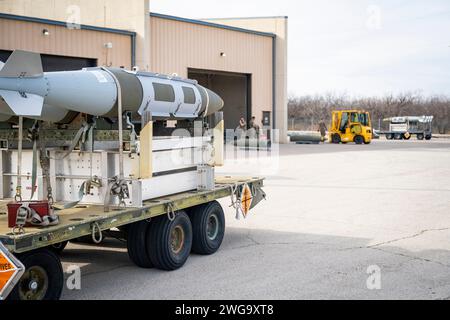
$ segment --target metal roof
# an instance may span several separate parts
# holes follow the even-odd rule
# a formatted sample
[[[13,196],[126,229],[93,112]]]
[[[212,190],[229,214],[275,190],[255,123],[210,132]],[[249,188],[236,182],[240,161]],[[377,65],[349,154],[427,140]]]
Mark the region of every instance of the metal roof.
[[[169,15],[150,12],[150,16],[152,17],[183,22],[217,28],[233,31],[246,33],[275,38],[276,36],[275,34],[266,32],[262,32],[253,30],[230,26],[222,24],[215,23],[199,20],[185,18]]]
[[[0,18],[14,20],[39,23],[60,26],[67,27],[68,23],[61,21],[52,20],[33,17],[25,16],[14,15],[2,13],[0,13]],[[106,32],[134,36],[137,34],[131,31],[125,30],[100,27],[89,25],[80,24],[80,29],[84,30],[88,30]]]

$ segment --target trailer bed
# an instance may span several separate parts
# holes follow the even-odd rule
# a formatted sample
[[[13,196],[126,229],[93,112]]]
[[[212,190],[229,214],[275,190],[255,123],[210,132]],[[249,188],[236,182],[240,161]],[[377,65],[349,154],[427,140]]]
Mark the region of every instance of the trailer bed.
[[[7,223],[7,203],[13,200],[0,200],[0,241],[12,252],[21,253],[74,239],[91,234],[93,226],[103,231],[107,230],[168,213],[167,212],[180,210],[230,196],[236,186],[248,185],[258,187],[263,187],[263,178],[255,177],[217,176],[215,180],[215,186],[213,190],[207,191],[190,191],[145,201],[143,207],[139,208],[128,207],[124,208],[115,208],[111,207],[109,212],[105,212],[103,205],[78,205],[69,209],[58,210],[59,224],[55,226],[43,227],[27,227],[23,234],[13,234]]]

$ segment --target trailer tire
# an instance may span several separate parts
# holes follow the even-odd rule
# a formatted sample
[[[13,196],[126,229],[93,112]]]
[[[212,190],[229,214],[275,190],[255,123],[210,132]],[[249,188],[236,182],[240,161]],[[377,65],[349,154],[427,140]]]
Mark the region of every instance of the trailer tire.
[[[392,140],[394,137],[392,133],[388,133],[387,135],[386,133],[386,139],[388,140]]]
[[[427,140],[431,140],[432,139],[432,135],[430,134],[431,135],[426,135],[425,138]]]
[[[402,134],[398,133],[395,133],[394,136],[394,140],[401,140],[402,138]]]
[[[197,254],[208,255],[215,253],[219,248],[221,246],[225,230],[225,219],[223,210],[220,204],[216,200],[208,203],[195,207],[190,214],[193,231],[193,236],[192,251]]]
[[[64,279],[64,274],[59,256],[49,249],[39,249],[17,255],[17,258],[25,265],[25,272],[7,299],[14,300],[59,300],[63,289]]]
[[[148,254],[148,247],[147,243],[148,239],[147,234],[151,223],[146,220],[133,223],[127,228],[127,249],[129,257],[132,262],[139,267],[144,268],[152,268],[153,265]]]
[[[190,254],[192,246],[192,227],[191,222],[187,214],[183,211],[179,211],[171,222],[166,216],[161,216],[154,219],[151,224],[147,234],[148,240],[148,245],[147,250],[151,261],[156,268],[169,271],[178,269],[184,265]]]
[[[418,133],[416,137],[417,137],[418,140],[423,140],[424,138],[424,134],[422,133]]]
[[[64,250],[68,243],[68,241],[62,241],[64,242],[57,243],[49,246],[48,248],[57,254],[61,254]]]
[[[364,138],[360,135],[356,135],[354,138],[354,142],[357,144],[363,144],[364,142]]]

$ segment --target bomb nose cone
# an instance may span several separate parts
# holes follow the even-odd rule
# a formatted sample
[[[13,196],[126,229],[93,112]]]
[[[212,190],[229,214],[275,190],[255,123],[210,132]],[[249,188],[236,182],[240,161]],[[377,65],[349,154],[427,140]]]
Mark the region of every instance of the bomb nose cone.
[[[210,90],[205,88],[207,92],[208,96],[208,106],[206,110],[206,115],[211,115],[219,111],[223,108],[224,104],[223,100],[219,95],[214,92]]]

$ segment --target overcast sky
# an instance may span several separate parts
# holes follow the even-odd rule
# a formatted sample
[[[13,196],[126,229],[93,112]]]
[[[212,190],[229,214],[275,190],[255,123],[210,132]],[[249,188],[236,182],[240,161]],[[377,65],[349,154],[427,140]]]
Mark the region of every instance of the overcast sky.
[[[330,92],[360,96],[421,90],[425,95],[440,94],[450,95],[450,0],[444,0],[265,0],[150,0],[150,11],[192,18],[266,16],[285,15],[289,16],[288,89],[290,93],[301,94],[310,94]]]

